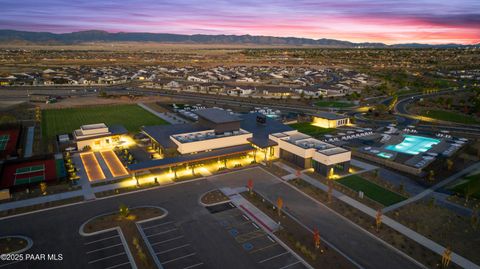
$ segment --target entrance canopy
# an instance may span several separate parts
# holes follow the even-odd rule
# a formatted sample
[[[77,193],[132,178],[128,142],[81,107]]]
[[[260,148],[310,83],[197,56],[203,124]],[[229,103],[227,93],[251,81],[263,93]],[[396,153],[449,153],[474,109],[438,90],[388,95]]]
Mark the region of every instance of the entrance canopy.
[[[155,160],[151,160],[134,164],[128,165],[128,170],[132,172],[136,172],[149,170],[156,169],[167,168],[173,166],[177,166],[190,163],[201,161],[209,160],[217,158],[226,157],[242,153],[253,151],[255,149],[249,144],[225,148],[195,154],[183,155],[175,157]]]

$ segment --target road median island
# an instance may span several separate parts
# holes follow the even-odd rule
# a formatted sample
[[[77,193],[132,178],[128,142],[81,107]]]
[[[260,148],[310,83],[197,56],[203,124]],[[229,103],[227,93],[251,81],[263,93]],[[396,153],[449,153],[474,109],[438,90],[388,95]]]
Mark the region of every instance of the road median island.
[[[255,192],[251,194],[247,192],[244,192],[240,194],[256,207],[275,221],[280,223],[281,228],[274,233],[275,235],[299,255],[313,267],[316,268],[355,268],[355,266],[333,249],[328,246],[325,242],[320,241],[320,247],[316,249],[314,242],[314,234],[283,212],[279,215],[276,207],[266,200],[259,194]]]

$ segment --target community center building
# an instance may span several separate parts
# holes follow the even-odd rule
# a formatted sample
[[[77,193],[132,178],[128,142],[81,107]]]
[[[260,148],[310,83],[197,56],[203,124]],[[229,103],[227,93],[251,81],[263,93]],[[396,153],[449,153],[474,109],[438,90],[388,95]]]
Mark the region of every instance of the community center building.
[[[228,167],[233,167],[280,158],[294,163],[303,168],[312,168],[316,171],[326,176],[336,170],[348,170],[351,154],[348,150],[317,140],[294,129],[287,125],[259,113],[251,113],[238,116],[221,109],[209,108],[196,111],[199,118],[196,123],[187,124],[149,126],[142,127],[142,132],[150,138],[151,145],[163,158],[136,163],[128,166],[128,170],[134,174],[146,173],[163,169],[167,169],[176,175],[176,170],[191,170],[194,174],[195,168],[205,166],[221,169]]]

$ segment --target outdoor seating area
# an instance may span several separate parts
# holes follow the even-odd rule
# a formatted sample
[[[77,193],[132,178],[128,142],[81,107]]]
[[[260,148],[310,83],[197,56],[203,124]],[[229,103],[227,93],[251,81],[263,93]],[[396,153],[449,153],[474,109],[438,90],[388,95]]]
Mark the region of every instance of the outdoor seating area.
[[[325,139],[321,140],[323,142],[333,142],[346,141],[358,138],[369,136],[374,134],[371,128],[363,128],[365,129],[348,130],[350,131],[342,132],[338,133],[334,135],[328,134],[324,135]]]

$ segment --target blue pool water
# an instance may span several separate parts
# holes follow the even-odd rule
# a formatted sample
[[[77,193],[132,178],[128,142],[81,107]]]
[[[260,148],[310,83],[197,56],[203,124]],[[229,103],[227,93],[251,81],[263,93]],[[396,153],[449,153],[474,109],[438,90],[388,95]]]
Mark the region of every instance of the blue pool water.
[[[440,143],[440,140],[426,137],[409,135],[404,135],[404,140],[400,143],[396,145],[389,145],[385,147],[385,149],[403,153],[407,154],[414,155],[428,151],[434,145]]]

